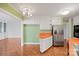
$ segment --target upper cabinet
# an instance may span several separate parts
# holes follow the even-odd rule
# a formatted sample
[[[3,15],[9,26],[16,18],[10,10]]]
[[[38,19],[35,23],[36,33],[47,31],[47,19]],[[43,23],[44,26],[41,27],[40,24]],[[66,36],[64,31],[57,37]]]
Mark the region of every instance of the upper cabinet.
[[[73,25],[79,25],[79,16],[77,16],[73,18]]]
[[[52,17],[52,25],[62,25],[63,23],[63,18],[61,17]]]

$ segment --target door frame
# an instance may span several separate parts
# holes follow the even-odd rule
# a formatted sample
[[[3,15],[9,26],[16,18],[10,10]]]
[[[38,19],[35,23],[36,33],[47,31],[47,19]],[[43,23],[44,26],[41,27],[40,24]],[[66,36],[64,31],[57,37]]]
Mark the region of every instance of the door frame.
[[[21,46],[25,45],[24,44],[24,25],[39,25],[40,28],[40,24],[29,24],[21,23]],[[34,43],[37,44],[41,44],[39,43]],[[26,44],[31,44],[29,43],[28,43]],[[34,44],[33,42],[32,44]]]

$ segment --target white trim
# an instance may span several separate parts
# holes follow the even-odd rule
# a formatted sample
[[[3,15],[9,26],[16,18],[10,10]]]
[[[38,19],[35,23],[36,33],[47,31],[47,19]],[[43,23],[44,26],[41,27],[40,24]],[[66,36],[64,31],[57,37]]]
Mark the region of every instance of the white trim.
[[[23,46],[24,45],[23,40],[24,39],[23,36],[23,22],[21,20],[21,46]]]
[[[0,38],[0,40],[3,40],[7,38],[2,37],[4,38]]]
[[[13,6],[10,2],[8,5],[9,5],[13,8],[19,13],[21,14],[21,11]]]
[[[18,17],[17,17],[9,12],[8,12],[5,10],[1,8],[0,7],[0,11],[5,13],[6,14],[19,20],[23,20],[21,19]]]
[[[21,45],[23,46],[25,44],[40,44],[40,42],[38,43],[34,43],[32,42],[28,43],[24,43],[23,40],[24,40],[23,35],[23,29],[25,22],[24,24],[22,20],[21,22]],[[39,25],[38,23],[37,25]]]
[[[23,43],[26,44],[41,44],[39,43]]]
[[[23,45],[25,44],[21,44],[21,47],[25,46]]]

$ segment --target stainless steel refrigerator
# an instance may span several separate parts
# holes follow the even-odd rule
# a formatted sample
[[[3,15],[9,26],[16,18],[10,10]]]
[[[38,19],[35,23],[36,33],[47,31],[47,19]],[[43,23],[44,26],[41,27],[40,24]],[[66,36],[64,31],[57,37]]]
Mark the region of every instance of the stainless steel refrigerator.
[[[52,33],[53,31],[52,35],[53,33],[53,45],[56,46],[64,46],[64,29],[63,25],[53,25]]]

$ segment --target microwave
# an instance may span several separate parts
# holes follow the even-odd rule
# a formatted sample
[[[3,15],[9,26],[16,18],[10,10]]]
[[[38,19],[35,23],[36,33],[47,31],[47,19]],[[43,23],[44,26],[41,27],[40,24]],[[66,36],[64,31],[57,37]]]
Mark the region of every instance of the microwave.
[[[74,37],[75,37],[79,38],[79,25],[74,25]]]

